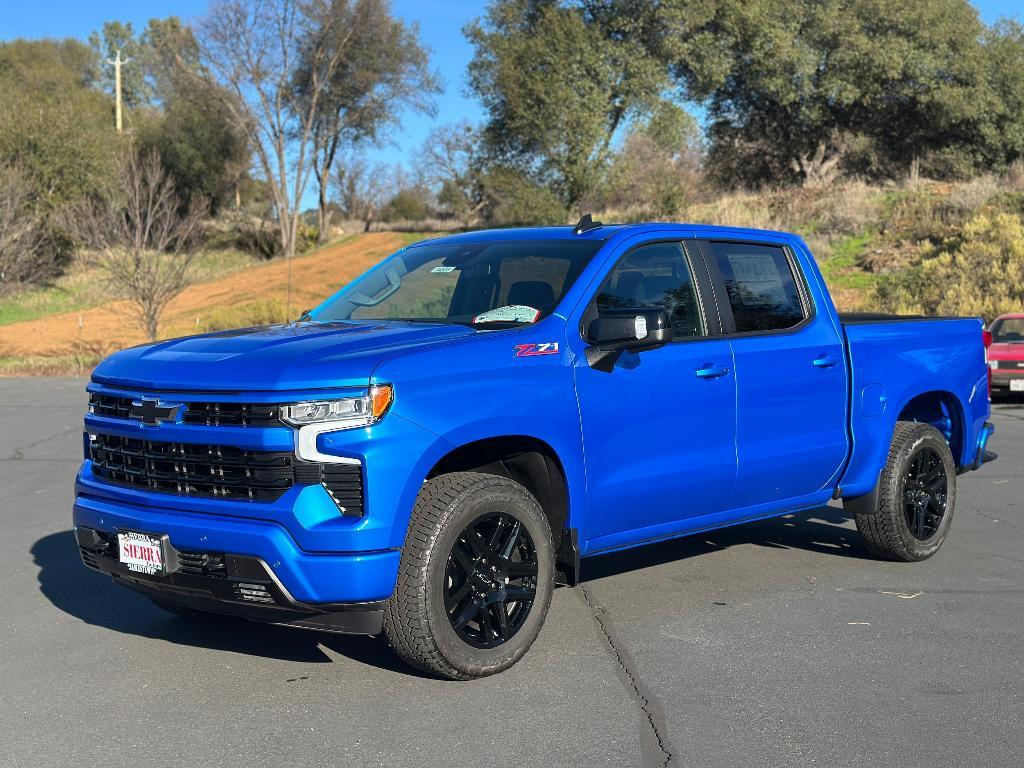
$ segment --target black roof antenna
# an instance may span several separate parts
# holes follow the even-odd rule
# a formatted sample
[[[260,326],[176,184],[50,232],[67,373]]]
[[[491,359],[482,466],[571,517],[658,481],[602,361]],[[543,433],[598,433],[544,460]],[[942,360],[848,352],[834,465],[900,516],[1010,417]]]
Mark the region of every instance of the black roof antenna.
[[[593,220],[591,214],[588,213],[583,215],[575,226],[573,231],[575,235],[579,235],[591,230],[599,228],[602,226],[602,222]]]

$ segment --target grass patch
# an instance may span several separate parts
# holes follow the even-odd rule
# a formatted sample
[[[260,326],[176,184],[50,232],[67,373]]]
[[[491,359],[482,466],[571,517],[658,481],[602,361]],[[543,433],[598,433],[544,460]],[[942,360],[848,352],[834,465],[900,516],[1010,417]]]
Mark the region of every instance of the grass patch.
[[[31,289],[0,299],[0,325],[35,319],[55,314],[86,309],[104,304],[116,298],[109,291],[104,273],[97,268],[81,267],[73,269],[56,280],[50,285]],[[200,252],[193,264],[193,282],[205,282],[263,262],[240,251],[232,250],[211,250]]]
[[[291,318],[287,317],[284,301],[273,299],[267,301],[253,302],[237,306],[221,308],[200,316],[197,326],[197,331],[202,333],[241,328],[271,325],[287,322]]]
[[[44,357],[0,357],[0,377],[55,376],[86,376],[99,363],[102,357],[80,357],[71,355]]]
[[[819,265],[824,278],[829,288],[867,290],[872,289],[877,280],[877,276],[864,270],[861,264],[861,255],[870,247],[873,237],[872,233],[864,233],[859,235],[848,237],[838,241],[831,247],[831,256]]]

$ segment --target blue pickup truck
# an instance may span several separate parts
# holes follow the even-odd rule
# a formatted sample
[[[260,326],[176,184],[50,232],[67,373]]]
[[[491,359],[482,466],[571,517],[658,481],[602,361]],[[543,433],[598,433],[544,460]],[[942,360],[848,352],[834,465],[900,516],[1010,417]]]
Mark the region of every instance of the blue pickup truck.
[[[585,217],[577,226],[473,232],[427,241],[400,250],[293,323],[189,337],[123,350],[101,363],[92,376],[73,516],[82,561],[170,611],[198,618],[214,613],[326,631],[385,635],[396,652],[411,665],[454,680],[506,670],[526,653],[545,619],[554,586],[579,581],[581,558],[844,500],[873,556],[903,561],[923,560],[937,552],[951,528],[958,476],[992,458],[986,335],[980,320],[840,316],[806,245],[797,236],[769,231],[666,224],[604,226]]]

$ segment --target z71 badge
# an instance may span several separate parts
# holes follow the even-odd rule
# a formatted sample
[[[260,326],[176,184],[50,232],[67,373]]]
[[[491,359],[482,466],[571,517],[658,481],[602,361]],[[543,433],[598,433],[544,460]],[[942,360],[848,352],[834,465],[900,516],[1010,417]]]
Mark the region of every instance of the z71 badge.
[[[528,357],[558,354],[560,345],[556,342],[545,342],[543,343],[533,343],[519,344],[515,346],[515,357]]]

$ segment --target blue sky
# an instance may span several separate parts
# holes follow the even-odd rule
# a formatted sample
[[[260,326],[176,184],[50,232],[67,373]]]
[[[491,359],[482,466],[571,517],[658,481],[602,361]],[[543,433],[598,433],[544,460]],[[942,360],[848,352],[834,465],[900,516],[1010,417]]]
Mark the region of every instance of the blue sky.
[[[413,157],[431,128],[436,124],[468,120],[476,123],[480,118],[479,104],[466,95],[466,67],[472,56],[472,50],[461,33],[463,25],[482,14],[485,4],[484,0],[393,0],[393,7],[396,14],[408,21],[418,23],[423,41],[432,50],[432,61],[443,77],[445,91],[438,100],[438,117],[433,120],[420,115],[408,115],[394,135],[392,145],[379,148],[375,153],[378,159],[389,162],[408,161]],[[131,21],[138,29],[144,27],[149,18],[176,15],[186,20],[201,16],[207,5],[206,0],[148,0],[141,2],[126,0],[39,0],[32,2],[0,0],[0,40],[22,37],[74,37],[84,39],[107,20]],[[983,19],[989,24],[1004,15],[1024,21],[1024,7],[1019,0],[975,0]]]

